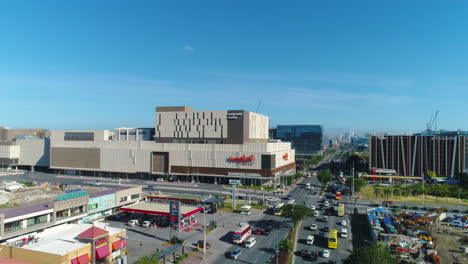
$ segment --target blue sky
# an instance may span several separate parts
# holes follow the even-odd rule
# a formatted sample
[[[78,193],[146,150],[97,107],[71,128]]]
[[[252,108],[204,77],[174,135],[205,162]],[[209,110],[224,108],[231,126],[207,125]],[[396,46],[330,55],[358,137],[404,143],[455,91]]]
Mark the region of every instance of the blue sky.
[[[187,105],[199,110],[243,109],[255,112],[259,100],[263,99],[258,112],[270,116],[271,124],[321,124],[326,128],[343,128],[378,131],[418,131],[424,129],[432,111],[440,110],[438,127],[448,129],[468,129],[466,99],[468,95],[468,21],[466,17],[467,1],[170,1],[72,1],[17,1],[0,2],[0,97],[0,125],[18,128],[41,127],[53,129],[111,129],[122,126],[145,127],[154,126],[154,107],[169,105]]]

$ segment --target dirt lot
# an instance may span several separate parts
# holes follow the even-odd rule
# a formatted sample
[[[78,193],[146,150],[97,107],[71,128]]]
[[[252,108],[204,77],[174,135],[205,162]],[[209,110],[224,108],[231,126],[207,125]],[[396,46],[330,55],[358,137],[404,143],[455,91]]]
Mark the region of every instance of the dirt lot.
[[[463,230],[457,227],[451,227],[444,223],[442,224],[438,223],[432,230],[432,236],[437,239],[437,245],[436,249],[442,261],[441,263],[468,263],[468,254],[464,254],[460,249],[460,246],[464,246],[468,247],[468,243],[463,245],[462,237],[468,236],[468,230]],[[446,229],[449,233],[443,233]]]
[[[10,192],[6,191],[0,190],[0,209],[9,208],[22,206],[36,204],[53,200],[57,198],[57,196],[64,193],[64,191],[56,189],[55,187],[51,187],[44,189],[40,187],[26,187],[23,189]],[[88,194],[103,190],[103,188],[97,187],[69,186],[65,189],[67,190],[80,188],[84,190],[88,191]]]

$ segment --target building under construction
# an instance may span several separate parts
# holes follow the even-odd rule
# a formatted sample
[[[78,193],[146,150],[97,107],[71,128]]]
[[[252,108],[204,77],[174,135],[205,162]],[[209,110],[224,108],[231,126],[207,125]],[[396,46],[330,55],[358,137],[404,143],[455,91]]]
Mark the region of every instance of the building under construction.
[[[456,132],[434,132],[429,135],[423,133],[407,136],[403,135],[387,136],[371,136],[369,142],[369,168],[394,169],[398,175],[405,176],[419,176],[426,175],[428,171],[434,171],[438,175],[453,177],[459,173],[464,172],[468,163],[468,132],[454,131]]]

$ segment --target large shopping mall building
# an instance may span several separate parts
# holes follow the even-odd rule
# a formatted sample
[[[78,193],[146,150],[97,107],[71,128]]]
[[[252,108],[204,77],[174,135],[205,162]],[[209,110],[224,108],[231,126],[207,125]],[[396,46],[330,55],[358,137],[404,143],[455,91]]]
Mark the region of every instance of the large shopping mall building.
[[[40,137],[36,135],[27,137],[17,137],[0,144],[0,157],[3,166],[52,170],[59,174],[87,175],[105,177],[123,177],[149,179],[164,178],[168,180],[195,181],[215,183],[228,183],[230,178],[239,180],[244,184],[260,185],[267,182],[271,182],[281,176],[292,174],[295,170],[295,154],[289,143],[269,140],[269,117],[255,113],[239,110],[213,111],[197,111],[189,107],[156,107],[156,122],[154,128],[118,128],[113,131],[103,130],[90,130],[82,131],[70,130],[50,131],[49,136]]]

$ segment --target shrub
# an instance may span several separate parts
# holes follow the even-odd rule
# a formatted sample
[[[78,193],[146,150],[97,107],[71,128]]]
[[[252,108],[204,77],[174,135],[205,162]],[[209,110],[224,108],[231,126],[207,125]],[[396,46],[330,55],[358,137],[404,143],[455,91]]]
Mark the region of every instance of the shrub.
[[[412,206],[411,209],[416,210],[420,209],[419,208],[418,206]]]
[[[464,213],[467,214],[468,214],[468,210],[465,210]]]
[[[453,209],[453,212],[455,213],[459,213],[462,212],[458,209]]]
[[[429,210],[429,207],[425,206],[424,205],[423,210],[427,210],[425,211]]]
[[[405,206],[404,204],[403,209],[408,209],[409,208],[406,204]]]

